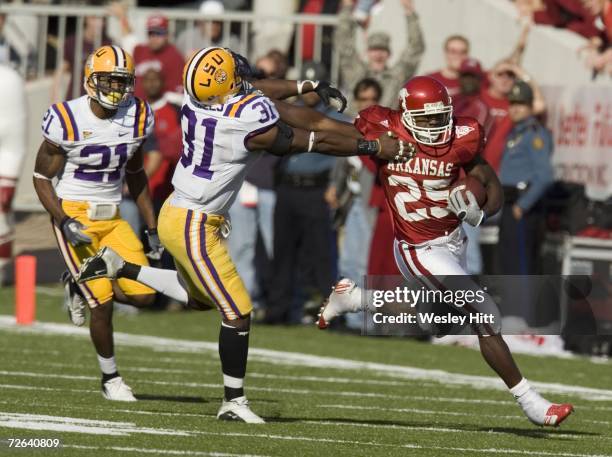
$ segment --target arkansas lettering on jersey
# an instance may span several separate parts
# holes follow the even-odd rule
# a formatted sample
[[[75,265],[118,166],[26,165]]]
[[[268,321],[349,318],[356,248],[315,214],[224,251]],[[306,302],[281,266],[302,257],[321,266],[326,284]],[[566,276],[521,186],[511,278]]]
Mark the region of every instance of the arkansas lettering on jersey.
[[[115,203],[119,203],[121,199],[125,165],[154,127],[154,118],[149,104],[133,96],[127,106],[119,108],[111,118],[99,119],[91,110],[88,96],[83,96],[76,99],[52,105],[44,115],[41,128],[44,138],[62,149],[66,155],[65,165],[56,187],[57,196],[64,200]]]
[[[387,203],[391,209],[395,235],[396,239],[405,241],[411,244],[420,244],[450,234],[459,224],[457,217],[447,209],[449,189],[460,174],[461,168],[472,161],[480,152],[484,143],[483,129],[475,119],[462,117],[454,118],[454,131],[450,141],[445,145],[434,147],[419,144],[401,122],[401,111],[394,110],[378,106],[374,106],[360,112],[355,122],[357,129],[368,139],[375,139],[386,132],[391,131],[404,141],[414,144],[417,150],[415,157],[406,162],[377,161],[378,177],[384,190]]]

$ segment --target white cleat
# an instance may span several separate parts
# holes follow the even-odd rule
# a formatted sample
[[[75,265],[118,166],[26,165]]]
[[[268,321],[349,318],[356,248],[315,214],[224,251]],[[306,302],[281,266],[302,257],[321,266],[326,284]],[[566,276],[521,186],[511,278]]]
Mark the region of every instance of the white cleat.
[[[326,329],[334,318],[349,312],[357,312],[362,309],[361,298],[361,289],[355,285],[355,282],[348,278],[343,278],[332,288],[332,292],[329,297],[325,301],[321,307],[317,324],[320,329]]]
[[[99,278],[116,279],[118,271],[125,265],[124,259],[112,249],[109,247],[104,247],[93,256],[86,259],[81,266],[76,280],[80,283]]]
[[[67,309],[69,317],[72,323],[77,326],[82,326],[86,323],[85,300],[76,291],[77,286],[71,274],[66,270],[62,275],[61,280],[64,284],[64,308]]]
[[[120,376],[118,376],[102,384],[102,394],[105,399],[115,401],[133,402],[137,401],[132,392],[131,388],[124,382]]]
[[[249,408],[248,401],[245,396],[240,396],[242,397],[235,398],[229,401],[224,400],[217,414],[217,419],[231,421],[239,421],[252,424],[262,424],[266,422],[263,419],[257,415]]]

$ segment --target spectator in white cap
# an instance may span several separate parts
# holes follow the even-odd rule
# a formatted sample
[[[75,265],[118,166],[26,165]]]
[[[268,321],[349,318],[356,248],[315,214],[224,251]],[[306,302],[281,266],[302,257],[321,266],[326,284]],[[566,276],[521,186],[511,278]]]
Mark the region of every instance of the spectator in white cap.
[[[187,59],[195,52],[200,49],[211,46],[218,46],[227,47],[237,52],[241,52],[239,39],[234,34],[224,33],[224,27],[229,27],[229,23],[225,24],[219,20],[207,20],[207,16],[217,16],[222,15],[225,11],[223,3],[218,0],[205,0],[200,4],[199,11],[199,15],[201,19],[196,21],[194,27],[189,27],[180,33],[176,42],[177,46]]]

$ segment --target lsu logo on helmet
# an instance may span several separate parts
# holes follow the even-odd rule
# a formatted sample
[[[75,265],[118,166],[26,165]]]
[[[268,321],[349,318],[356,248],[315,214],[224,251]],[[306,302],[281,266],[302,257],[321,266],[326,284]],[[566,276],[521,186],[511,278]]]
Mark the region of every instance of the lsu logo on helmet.
[[[135,74],[133,57],[120,47],[107,45],[99,48],[89,55],[85,64],[84,73],[84,86],[87,94],[105,108],[113,110],[125,105],[129,101],[134,88]]]
[[[185,89],[192,98],[204,104],[220,104],[224,103],[239,91],[241,86],[241,79],[236,73],[236,65],[233,57],[228,50],[218,47],[208,47],[197,52],[185,65],[183,79]]]

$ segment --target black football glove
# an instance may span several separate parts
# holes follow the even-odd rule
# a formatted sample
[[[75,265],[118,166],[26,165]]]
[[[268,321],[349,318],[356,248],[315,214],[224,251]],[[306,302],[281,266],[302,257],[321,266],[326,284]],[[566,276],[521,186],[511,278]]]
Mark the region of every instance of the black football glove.
[[[75,219],[67,216],[61,221],[60,226],[59,226],[63,234],[66,239],[72,246],[76,247],[92,243],[92,239],[83,232],[87,227]]]
[[[154,260],[160,260],[164,250],[164,248],[160,240],[156,229],[149,229],[145,230],[150,250],[146,255],[149,259]]]
[[[314,90],[321,99],[326,106],[330,106],[330,100],[334,99],[340,102],[341,106],[338,110],[339,113],[343,112],[346,108],[347,104],[347,100],[340,90],[332,86],[329,82],[325,81],[319,81]]]

